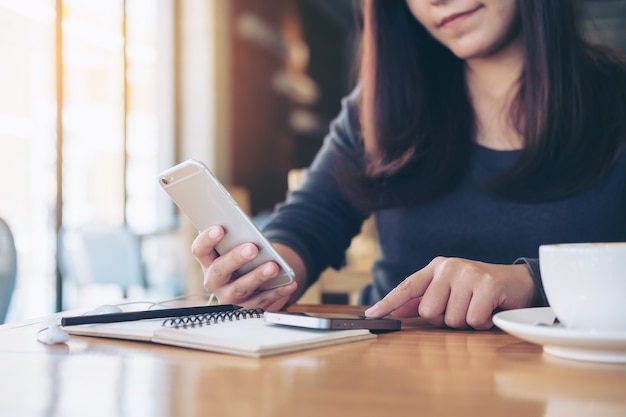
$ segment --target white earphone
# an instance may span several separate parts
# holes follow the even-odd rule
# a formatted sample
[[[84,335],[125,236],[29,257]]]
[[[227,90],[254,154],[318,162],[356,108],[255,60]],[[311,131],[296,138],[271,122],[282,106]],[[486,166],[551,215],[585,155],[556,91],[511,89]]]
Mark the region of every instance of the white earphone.
[[[52,324],[45,328],[39,331],[37,335],[37,340],[43,343],[48,344],[57,344],[66,343],[69,339],[69,335],[57,325]]]
[[[106,314],[119,313],[123,311],[120,307],[113,305],[102,305],[92,310],[84,314],[87,315],[91,315]]]
[[[37,334],[37,340],[43,343],[52,345],[53,344],[61,344],[69,341],[69,335],[61,328],[55,324],[51,324],[47,327],[40,330]],[[102,305],[86,313],[88,315],[109,314],[122,312],[122,309],[114,305]]]

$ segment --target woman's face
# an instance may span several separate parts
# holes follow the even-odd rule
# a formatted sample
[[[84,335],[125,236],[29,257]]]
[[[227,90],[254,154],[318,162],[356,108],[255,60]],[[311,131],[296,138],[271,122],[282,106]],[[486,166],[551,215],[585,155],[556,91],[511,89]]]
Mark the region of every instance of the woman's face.
[[[433,37],[448,48],[458,57],[462,59],[485,58],[509,46],[518,35],[516,21],[516,0],[405,0],[408,6],[415,17]]]

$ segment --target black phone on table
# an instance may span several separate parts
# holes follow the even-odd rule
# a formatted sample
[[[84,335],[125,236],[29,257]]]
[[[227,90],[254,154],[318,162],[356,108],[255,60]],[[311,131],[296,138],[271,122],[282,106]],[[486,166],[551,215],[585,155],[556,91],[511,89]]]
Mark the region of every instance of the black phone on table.
[[[317,329],[366,329],[376,331],[385,331],[400,330],[401,326],[401,321],[396,319],[384,318],[367,318],[363,316],[344,314],[322,313],[281,312],[280,312],[264,312],[264,318],[266,322],[283,325],[302,327]]]

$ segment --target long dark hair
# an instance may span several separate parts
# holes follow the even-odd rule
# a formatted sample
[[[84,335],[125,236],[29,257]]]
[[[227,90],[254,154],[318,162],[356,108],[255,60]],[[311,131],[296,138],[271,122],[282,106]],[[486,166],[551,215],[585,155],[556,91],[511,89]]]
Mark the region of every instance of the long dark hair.
[[[373,205],[409,204],[434,198],[452,189],[464,175],[476,132],[475,117],[464,79],[464,63],[429,35],[413,16],[404,0],[365,0],[363,7],[363,32],[361,49],[359,116],[366,157],[365,188]],[[615,52],[587,44],[579,30],[579,11],[574,1],[544,0],[518,0],[517,5],[525,58],[525,67],[519,81],[519,90],[511,108],[510,118],[526,142],[517,163],[511,170],[486,185],[502,197],[524,201],[544,201],[566,197],[584,189],[606,172],[626,138],[626,64]]]

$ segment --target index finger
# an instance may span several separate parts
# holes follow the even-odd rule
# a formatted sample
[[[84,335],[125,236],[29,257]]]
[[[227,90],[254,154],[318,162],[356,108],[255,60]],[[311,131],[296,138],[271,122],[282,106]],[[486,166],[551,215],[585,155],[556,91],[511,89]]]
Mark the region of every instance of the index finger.
[[[381,300],[365,311],[365,316],[375,318],[383,317],[398,309],[407,303],[412,300],[421,298],[430,284],[433,278],[432,267],[430,263],[428,266],[410,276],[403,281],[391,291]]]

